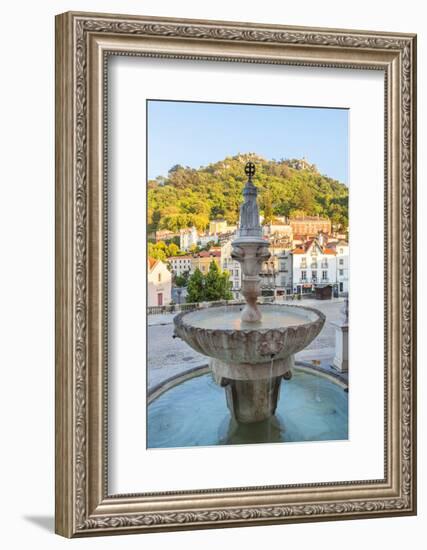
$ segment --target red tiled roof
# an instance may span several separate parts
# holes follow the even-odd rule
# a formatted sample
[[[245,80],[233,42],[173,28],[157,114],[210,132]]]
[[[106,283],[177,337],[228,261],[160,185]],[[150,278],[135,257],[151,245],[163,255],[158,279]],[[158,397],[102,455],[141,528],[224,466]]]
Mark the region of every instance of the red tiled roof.
[[[312,243],[312,241],[308,241],[308,242],[304,244],[304,246],[297,248],[292,251],[291,250],[292,254],[305,254],[309,248]],[[336,254],[335,250],[325,247],[320,247],[321,250],[323,254],[332,255],[336,255]]]
[[[191,260],[192,258],[192,256],[190,255],[184,255],[180,256],[172,256],[168,258],[168,261],[177,260],[182,260],[180,259],[187,260]]]
[[[148,257],[148,264],[149,270],[152,270],[157,262],[158,260],[151,257]]]
[[[221,256],[221,252],[219,251],[201,251],[194,256],[199,257],[211,257],[211,256],[215,257],[219,257]]]
[[[298,216],[296,217],[292,217],[289,219],[290,223],[295,222],[318,221],[321,222],[328,222],[331,220],[328,218],[326,218],[318,216]]]

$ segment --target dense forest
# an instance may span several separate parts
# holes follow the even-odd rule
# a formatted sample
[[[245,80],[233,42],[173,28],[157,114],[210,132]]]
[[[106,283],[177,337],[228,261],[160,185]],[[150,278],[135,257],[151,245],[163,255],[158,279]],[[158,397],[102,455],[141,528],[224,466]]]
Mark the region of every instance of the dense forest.
[[[224,218],[231,224],[237,224],[243,187],[246,180],[244,165],[249,159],[256,163],[256,174],[253,181],[259,189],[259,201],[260,211],[264,218],[264,223],[268,223],[278,216],[318,215],[329,217],[333,224],[348,228],[348,188],[342,183],[319,173],[315,165],[295,159],[268,160],[251,153],[236,155],[198,169],[176,165],[169,170],[167,177],[160,176],[148,182],[148,231],[163,229],[174,231],[194,225],[200,230],[206,229],[211,219]]]

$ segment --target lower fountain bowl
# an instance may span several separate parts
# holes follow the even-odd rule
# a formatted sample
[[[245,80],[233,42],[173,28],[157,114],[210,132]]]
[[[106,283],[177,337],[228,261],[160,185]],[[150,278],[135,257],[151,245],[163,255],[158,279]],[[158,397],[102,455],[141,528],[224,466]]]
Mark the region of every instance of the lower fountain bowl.
[[[265,421],[249,424],[240,424],[232,418],[227,407],[225,392],[215,382],[211,374],[200,375],[173,386],[153,399],[148,406],[148,424],[147,447],[152,448],[166,448],[239,444],[344,440],[348,439],[348,395],[343,386],[329,378],[307,371],[295,368],[292,379],[281,382],[280,396],[275,415]]]

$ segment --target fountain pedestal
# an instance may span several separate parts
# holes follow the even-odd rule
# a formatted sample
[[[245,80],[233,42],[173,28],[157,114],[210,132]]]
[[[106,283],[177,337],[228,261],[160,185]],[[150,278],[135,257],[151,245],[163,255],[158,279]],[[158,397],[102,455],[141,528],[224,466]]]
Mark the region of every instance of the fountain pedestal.
[[[233,259],[241,264],[242,268],[242,287],[241,291],[245,299],[246,304],[242,312],[241,318],[243,322],[250,323],[259,323],[262,317],[257,303],[257,300],[261,293],[259,273],[263,262],[269,259],[268,243],[260,237],[255,238],[251,237],[243,237],[232,242],[233,247],[231,255]]]
[[[252,364],[248,363],[229,363],[216,359],[211,359],[210,366],[217,383],[225,388],[226,393],[227,405],[232,415],[238,422],[246,424],[263,421],[274,415],[277,405],[282,377],[290,380],[292,373],[292,368],[294,364],[294,355],[283,359],[273,360],[263,363]]]

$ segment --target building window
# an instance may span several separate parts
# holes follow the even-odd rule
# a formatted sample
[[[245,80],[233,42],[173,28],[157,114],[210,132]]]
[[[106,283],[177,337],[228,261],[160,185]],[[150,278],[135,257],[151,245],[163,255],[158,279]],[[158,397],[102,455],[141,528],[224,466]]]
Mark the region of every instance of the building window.
[[[157,305],[159,306],[163,306],[163,293],[158,293],[157,296]]]
[[[339,259],[339,264],[342,265],[344,264],[344,259],[340,258],[342,259]]]
[[[340,289],[340,292],[343,292],[343,284],[341,281],[339,285]]]
[[[328,276],[328,271],[322,271],[322,280],[327,280]]]
[[[342,248],[340,248],[339,252],[340,254],[344,254],[344,249]]]
[[[312,271],[312,279],[313,281],[317,281],[317,271],[313,270],[315,271]]]
[[[307,278],[307,272],[303,270],[302,272],[301,270],[301,278],[304,282]]]
[[[344,275],[344,270],[342,269],[339,270],[339,275],[342,276]]]
[[[158,276],[158,282],[161,282],[161,273],[159,273]]]

